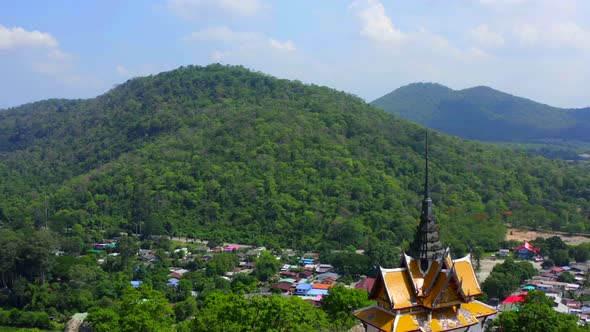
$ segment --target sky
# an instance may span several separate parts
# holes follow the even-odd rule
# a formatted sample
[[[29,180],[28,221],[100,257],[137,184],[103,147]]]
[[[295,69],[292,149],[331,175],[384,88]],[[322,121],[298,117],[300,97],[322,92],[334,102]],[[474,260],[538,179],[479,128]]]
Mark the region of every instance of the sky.
[[[54,0],[50,1],[0,0],[0,109],[49,98],[89,98],[105,93],[114,86],[134,77],[149,75],[187,65],[206,65],[212,63],[240,65],[281,78],[293,79],[346,91],[370,101],[413,82],[435,82],[457,89],[483,85],[554,106],[571,108],[590,106],[590,0],[389,0],[320,1],[220,0]]]

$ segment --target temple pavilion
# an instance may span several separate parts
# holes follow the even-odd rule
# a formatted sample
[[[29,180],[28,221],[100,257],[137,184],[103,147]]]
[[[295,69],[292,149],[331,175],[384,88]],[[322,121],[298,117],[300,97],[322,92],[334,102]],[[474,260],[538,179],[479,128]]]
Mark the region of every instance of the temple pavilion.
[[[473,298],[483,293],[482,292],[470,259],[470,255],[457,259],[452,258],[448,247],[444,248],[440,242],[429,187],[428,145],[426,145],[425,187],[419,226],[409,250],[403,253],[399,268],[381,268],[369,297],[377,302],[374,305],[355,311],[354,315],[363,322],[367,332],[380,331],[464,331],[475,330],[480,331],[487,317],[496,313],[495,309]]]

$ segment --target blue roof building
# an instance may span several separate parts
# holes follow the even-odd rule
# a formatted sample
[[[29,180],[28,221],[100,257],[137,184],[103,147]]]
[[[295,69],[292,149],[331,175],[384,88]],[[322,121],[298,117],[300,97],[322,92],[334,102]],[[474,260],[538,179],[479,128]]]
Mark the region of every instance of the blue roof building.
[[[296,288],[295,295],[306,295],[308,291],[312,289],[312,285],[310,284],[304,283],[300,283],[302,284],[298,284]]]
[[[328,294],[328,290],[326,289],[311,289],[304,295],[309,296],[326,295]]]

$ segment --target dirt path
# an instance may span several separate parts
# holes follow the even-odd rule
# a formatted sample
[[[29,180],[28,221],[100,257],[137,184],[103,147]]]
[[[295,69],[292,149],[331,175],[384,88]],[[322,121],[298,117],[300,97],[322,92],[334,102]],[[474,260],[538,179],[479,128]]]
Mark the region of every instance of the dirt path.
[[[475,272],[478,280],[481,285],[489,275],[496,264],[500,264],[505,261],[502,259],[484,258],[486,259],[481,259],[480,264],[480,270]],[[537,262],[530,261],[537,270],[541,270],[541,263]],[[474,260],[473,265],[474,263],[474,267],[476,263]]]
[[[481,285],[489,275],[496,264],[499,264],[503,262],[503,260],[497,259],[496,260],[490,259],[481,259],[480,262],[480,270],[475,272],[478,280],[480,284]],[[474,260],[474,267],[476,263]]]
[[[558,236],[566,243],[570,245],[577,245],[586,242],[590,242],[590,235],[586,236],[578,235],[570,235],[566,233],[558,232],[542,231],[528,230],[524,229],[508,228],[507,231],[507,240],[528,241],[533,240],[538,237],[546,238],[554,236]]]

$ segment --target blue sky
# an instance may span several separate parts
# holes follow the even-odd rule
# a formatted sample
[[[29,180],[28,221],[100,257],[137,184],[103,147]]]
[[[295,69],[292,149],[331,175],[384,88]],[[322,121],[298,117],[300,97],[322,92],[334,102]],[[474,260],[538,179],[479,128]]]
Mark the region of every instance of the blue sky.
[[[404,85],[415,82],[437,82],[455,89],[483,85],[559,107],[590,107],[590,0],[472,0],[440,1],[432,0],[276,1],[254,0],[144,0],[48,1],[0,0],[0,109],[47,98],[85,98],[97,96],[130,78],[152,74],[189,64],[204,65],[211,63],[237,64],[282,78],[294,79],[347,91],[370,101]]]

